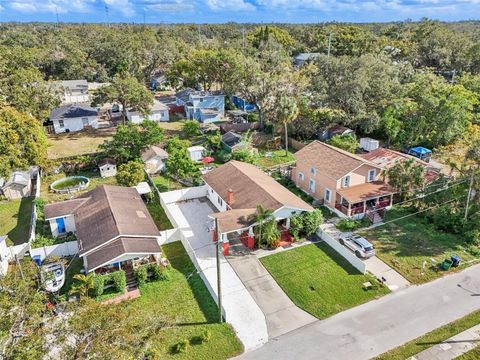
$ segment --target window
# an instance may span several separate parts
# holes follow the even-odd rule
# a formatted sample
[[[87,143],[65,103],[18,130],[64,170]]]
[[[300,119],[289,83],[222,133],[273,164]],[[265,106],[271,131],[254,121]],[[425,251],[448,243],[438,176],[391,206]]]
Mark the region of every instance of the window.
[[[331,200],[331,190],[327,188],[325,190],[324,198],[326,202],[330,202]]]
[[[82,118],[82,122],[83,126],[87,126],[89,125],[89,121],[88,118]]]
[[[298,175],[299,180],[302,181],[304,180],[304,174],[300,172]]]
[[[200,97],[199,102],[203,102],[204,100],[205,99],[201,98]]]
[[[345,176],[342,180],[342,187],[349,187],[350,181],[350,175]]]
[[[311,179],[310,178],[309,185],[309,191],[314,192],[315,190],[315,181]]]
[[[63,128],[64,126],[64,120],[59,120],[59,124],[60,128]]]
[[[376,170],[374,169],[372,169],[368,171],[368,182],[371,182],[375,180],[376,174]]]
[[[311,167],[310,169],[310,173],[313,175],[316,175],[316,171],[315,167]]]
[[[220,206],[223,206],[223,202],[221,198],[218,196],[217,197],[217,201]]]

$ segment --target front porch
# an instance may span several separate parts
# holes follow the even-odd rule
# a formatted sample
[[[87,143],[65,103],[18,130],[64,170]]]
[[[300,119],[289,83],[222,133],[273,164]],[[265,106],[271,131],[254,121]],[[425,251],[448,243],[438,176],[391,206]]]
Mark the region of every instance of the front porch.
[[[358,185],[343,189],[337,190],[335,201],[335,209],[345,216],[351,218],[359,219],[364,217],[367,213],[374,212],[381,213],[385,210],[389,209],[393,204],[393,195],[395,191],[392,187],[385,183],[379,181]]]
[[[150,254],[143,256],[138,256],[120,261],[115,262],[96,268],[94,271],[95,274],[106,274],[121,270],[128,272],[132,271],[138,267],[138,266],[147,264],[151,263],[160,264],[161,259],[160,254]]]

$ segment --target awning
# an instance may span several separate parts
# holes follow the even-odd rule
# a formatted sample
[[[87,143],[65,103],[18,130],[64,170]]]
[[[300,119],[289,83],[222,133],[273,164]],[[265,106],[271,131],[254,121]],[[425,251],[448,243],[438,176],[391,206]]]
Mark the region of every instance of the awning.
[[[361,202],[383,196],[390,195],[395,193],[395,189],[389,185],[381,181],[375,181],[349,187],[337,190],[338,195],[339,194],[350,203],[354,203]]]
[[[255,223],[254,215],[257,209],[236,209],[232,210],[210,214],[209,217],[218,219],[218,225],[220,233],[226,233],[245,229],[251,226]]]

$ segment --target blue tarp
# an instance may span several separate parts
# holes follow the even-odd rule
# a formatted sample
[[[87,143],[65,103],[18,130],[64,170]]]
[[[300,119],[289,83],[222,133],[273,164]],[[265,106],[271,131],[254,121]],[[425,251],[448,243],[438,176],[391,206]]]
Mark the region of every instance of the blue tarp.
[[[414,147],[409,149],[409,153],[413,153],[412,152],[422,156],[429,154],[433,153],[432,152],[431,150],[423,147],[417,146],[419,147]]]

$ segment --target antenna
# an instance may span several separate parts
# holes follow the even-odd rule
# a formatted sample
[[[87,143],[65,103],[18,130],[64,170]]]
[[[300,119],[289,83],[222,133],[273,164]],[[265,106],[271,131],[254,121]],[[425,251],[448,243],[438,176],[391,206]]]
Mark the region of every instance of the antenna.
[[[58,8],[56,5],[55,9],[56,13],[57,29],[59,26],[59,17],[58,12]]]
[[[110,27],[109,16],[109,9],[107,4],[105,1],[105,9],[107,22],[107,26]]]

